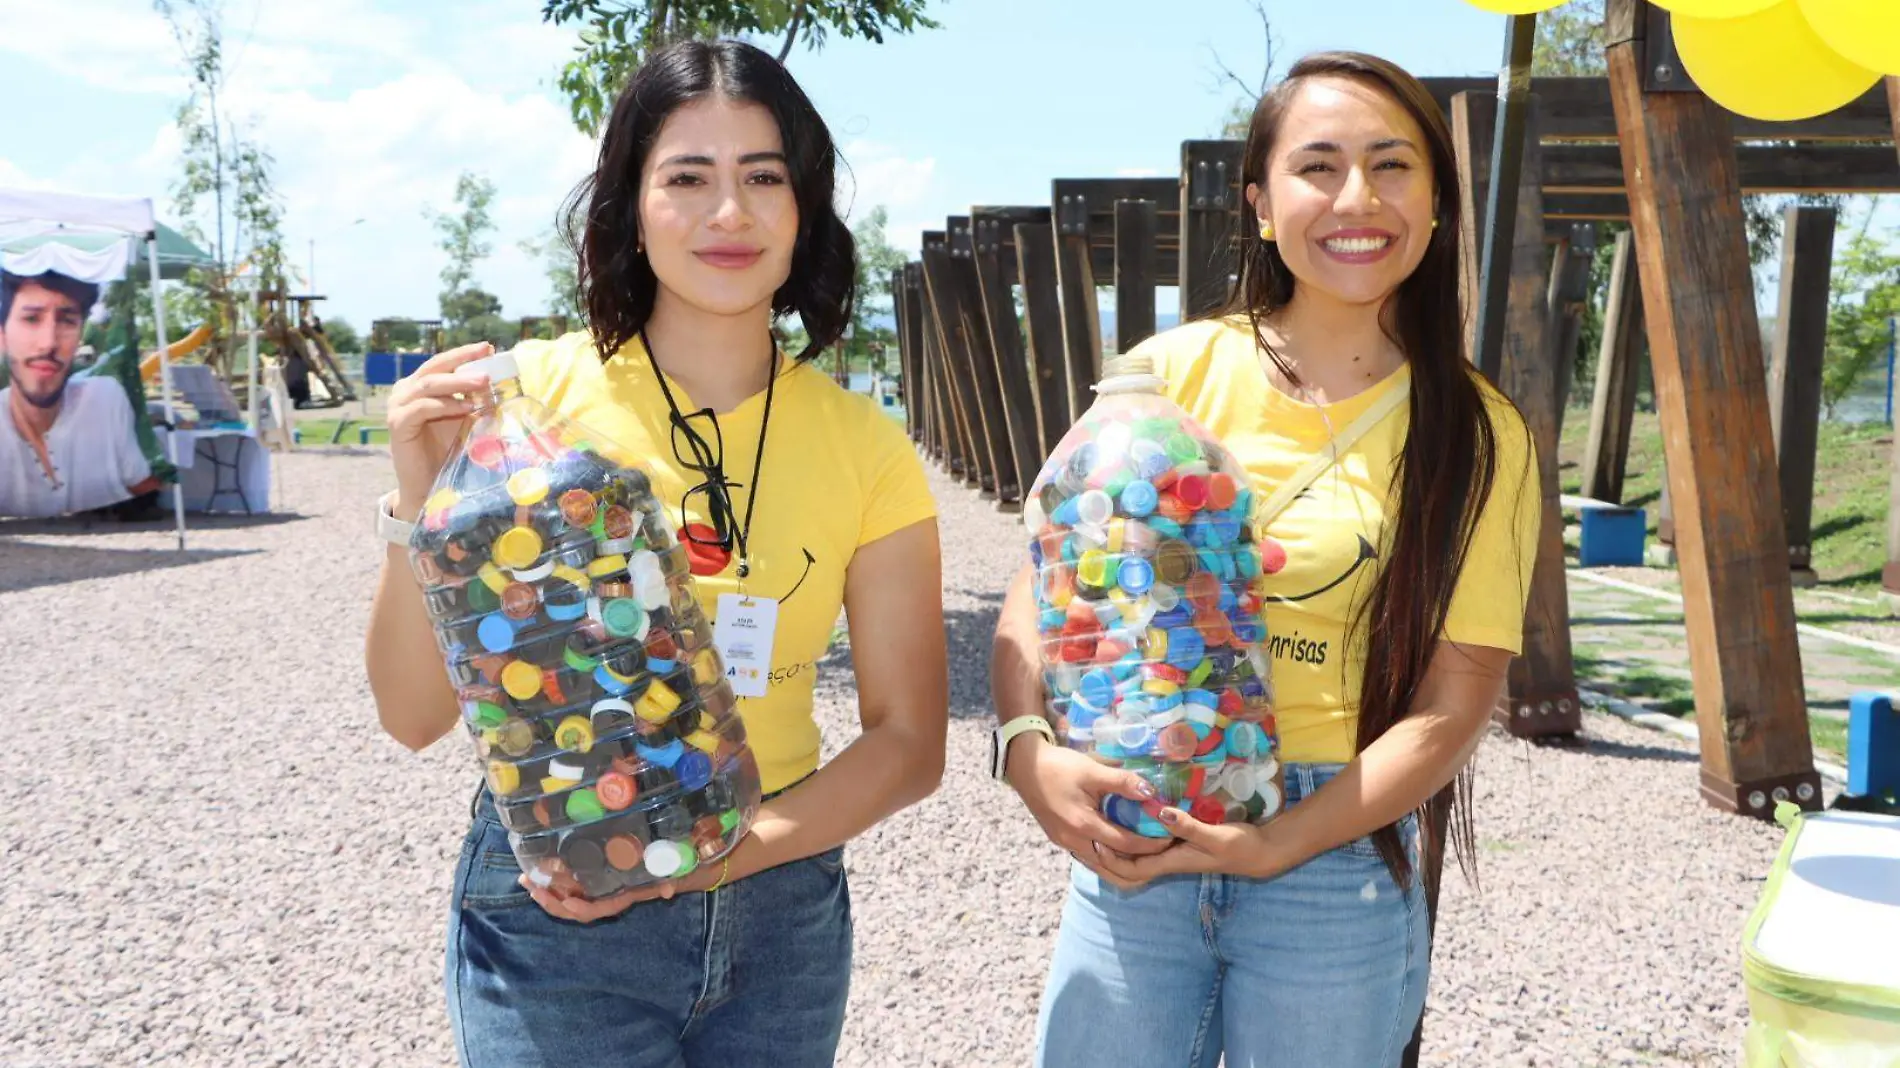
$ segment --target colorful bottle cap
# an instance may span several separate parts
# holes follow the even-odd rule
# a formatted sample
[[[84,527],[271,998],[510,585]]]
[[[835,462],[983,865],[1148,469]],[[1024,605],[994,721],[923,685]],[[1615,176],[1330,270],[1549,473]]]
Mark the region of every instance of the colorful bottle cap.
[[[1165,448],[1152,440],[1137,440],[1129,447],[1129,458],[1135,468],[1137,475],[1144,480],[1157,478],[1174,465]]]
[[[640,639],[644,636],[648,622],[645,610],[636,602],[624,598],[607,601],[601,607],[601,619],[608,632],[616,637]]]
[[[552,575],[557,562],[550,557],[531,567],[511,569],[510,573],[516,581],[530,583],[537,583]]]
[[[1204,795],[1193,802],[1189,810],[1194,818],[1204,823],[1218,825],[1225,822],[1226,805],[1212,796]]]
[[[1279,789],[1271,782],[1262,782],[1259,787],[1257,796],[1261,799],[1259,803],[1262,808],[1262,818],[1269,817],[1277,813],[1281,807],[1282,799]]]
[[[1163,447],[1173,465],[1177,466],[1201,460],[1202,455],[1200,446],[1193,438],[1182,432],[1177,431],[1167,435]]]
[[[676,711],[681,702],[680,696],[665,682],[655,679],[642,696],[637,711],[641,717],[653,722],[664,722]]]
[[[495,731],[495,740],[497,747],[510,756],[521,757],[531,751],[534,745],[534,733],[532,728],[525,720],[515,719],[504,723]]]
[[[597,513],[597,505],[594,495],[583,489],[569,489],[561,494],[558,500],[558,505],[564,519],[573,527],[584,528],[591,526]]]
[[[1114,516],[1115,508],[1114,502],[1106,492],[1091,489],[1081,494],[1076,500],[1076,506],[1079,522],[1098,527],[1105,525]]]
[[[582,788],[566,796],[564,808],[567,818],[575,823],[592,823],[605,817],[606,809],[594,790]]]
[[[474,725],[483,729],[491,729],[499,726],[506,718],[506,713],[500,706],[488,701],[476,700],[465,703],[466,714]]]
[[[1157,748],[1166,759],[1180,761],[1190,758],[1198,741],[1191,726],[1184,722],[1176,722],[1160,732],[1157,741]]]
[[[625,507],[620,505],[611,505],[603,511],[601,518],[603,532],[606,540],[631,539],[635,526],[633,514]]]
[[[506,444],[500,437],[490,434],[485,434],[471,438],[467,444],[465,452],[471,462],[487,470],[498,470],[505,461],[507,450]]]
[[[510,795],[519,788],[520,780],[518,768],[514,764],[498,761],[490,761],[487,770],[487,776],[491,792],[500,795]]]
[[[555,728],[554,737],[556,744],[563,749],[581,753],[587,752],[592,748],[595,736],[592,724],[588,717],[577,715],[571,715],[562,719]]]
[[[684,746],[677,739],[658,746],[652,746],[636,743],[636,751],[641,758],[652,764],[670,769],[674,767],[684,754]]]
[[[508,575],[491,563],[484,563],[477,570],[476,574],[482,586],[491,592],[498,595],[510,584],[511,580]]]
[[[1123,560],[1117,571],[1117,580],[1121,589],[1130,595],[1139,596],[1149,593],[1153,589],[1154,579],[1154,569],[1148,561],[1131,557]]]
[[[1190,671],[1190,681],[1193,682],[1193,670],[1205,657],[1205,642],[1197,631],[1189,627],[1176,627],[1168,632],[1166,659],[1173,666]]]
[[[502,611],[508,618],[519,621],[528,619],[534,616],[539,606],[539,596],[535,588],[522,582],[514,582],[505,587],[500,596]]]
[[[530,506],[538,503],[545,499],[549,490],[549,484],[546,472],[539,468],[528,468],[516,472],[507,479],[506,486],[510,497],[517,505]]]
[[[1138,754],[1147,750],[1155,743],[1156,735],[1145,719],[1131,718],[1129,719],[1117,719],[1115,729],[1116,743],[1124,750],[1132,754]],[[1101,730],[1101,723],[1096,728]]]
[[[605,555],[621,555],[633,552],[637,546],[636,541],[631,538],[619,538],[615,539],[604,539],[598,543],[599,552]]]
[[[1213,509],[1224,511],[1235,506],[1238,500],[1240,488],[1238,483],[1232,476],[1225,473],[1217,472],[1209,475],[1207,479],[1207,506]]]
[[[540,555],[542,548],[542,539],[532,528],[515,526],[501,534],[494,542],[492,554],[494,561],[502,567],[511,569],[531,567]]]
[[[521,660],[514,660],[501,670],[501,684],[507,693],[518,701],[529,700],[541,692],[543,679],[541,670],[534,665]]]
[[[506,615],[499,613],[492,613],[482,618],[477,628],[477,637],[484,649],[492,653],[503,653],[513,648],[515,641],[515,625]]]
[[[1123,513],[1128,516],[1140,518],[1151,515],[1159,503],[1159,494],[1151,482],[1144,480],[1130,482],[1120,493],[1120,502]]]
[[[661,839],[646,847],[643,862],[648,873],[658,878],[671,878],[680,872],[684,865],[686,851],[677,843],[667,839]]]
[[[1198,568],[1198,559],[1193,549],[1184,542],[1177,540],[1168,540],[1156,550],[1155,565],[1156,576],[1161,582],[1174,586],[1183,586]]]
[[[1173,488],[1174,495],[1190,512],[1198,512],[1209,504],[1208,484],[1206,479],[1197,475],[1188,475],[1179,479]]]
[[[608,840],[604,850],[607,863],[613,868],[620,871],[630,871],[642,865],[645,849],[643,843],[635,836],[628,834],[620,834]]]
[[[684,751],[674,769],[680,780],[682,786],[689,791],[694,791],[704,788],[711,780],[713,768],[711,759],[707,754],[696,749]]]

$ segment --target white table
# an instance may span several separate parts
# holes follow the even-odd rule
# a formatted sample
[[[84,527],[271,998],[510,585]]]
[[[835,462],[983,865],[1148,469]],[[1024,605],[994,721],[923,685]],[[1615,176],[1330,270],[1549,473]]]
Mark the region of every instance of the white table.
[[[178,488],[183,492],[186,511],[199,513],[234,512],[257,514],[270,512],[271,465],[268,451],[249,428],[206,428],[171,431],[155,427],[161,455],[171,458],[168,437],[177,437]],[[171,506],[169,486],[160,495],[165,506]]]

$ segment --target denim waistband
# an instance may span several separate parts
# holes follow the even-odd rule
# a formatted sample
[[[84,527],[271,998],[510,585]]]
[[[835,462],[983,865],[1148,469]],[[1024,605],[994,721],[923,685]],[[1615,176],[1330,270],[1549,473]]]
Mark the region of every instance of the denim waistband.
[[[1284,775],[1285,803],[1289,806],[1311,795],[1342,771],[1346,765],[1338,763],[1284,763],[1283,767]]]

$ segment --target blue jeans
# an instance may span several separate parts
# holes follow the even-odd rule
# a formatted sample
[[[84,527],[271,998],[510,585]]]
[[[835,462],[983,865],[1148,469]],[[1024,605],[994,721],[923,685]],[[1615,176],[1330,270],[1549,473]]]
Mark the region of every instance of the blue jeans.
[[[447,934],[446,993],[458,1055],[466,1068],[589,1068],[688,1068],[694,1066],[770,1065],[774,1068],[819,1068],[832,1064],[843,1026],[851,968],[852,922],[841,847],[740,880],[714,891],[637,904],[615,917],[587,925],[550,917],[518,884],[519,869],[485,790],[457,865]]]
[[[1387,1068],[1398,1063],[1423,1008],[1428,975],[1428,929],[1424,894],[1415,876],[1411,890],[1400,892],[1369,840],[1361,838],[1269,881],[1211,874],[1167,876],[1125,894],[1076,864],[1038,1023],[1038,1065],[1048,1068],[1108,1065],[1212,1068],[1224,1055],[1227,1068]],[[1286,765],[1287,801],[1296,803],[1338,772],[1340,765]],[[1409,816],[1401,828],[1407,850],[1416,858],[1416,820]]]

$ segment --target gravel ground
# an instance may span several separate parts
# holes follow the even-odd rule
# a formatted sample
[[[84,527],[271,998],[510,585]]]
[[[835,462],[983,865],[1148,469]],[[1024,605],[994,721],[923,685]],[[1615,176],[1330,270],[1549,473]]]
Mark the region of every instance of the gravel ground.
[[[378,547],[369,534],[368,504],[386,483],[387,458],[374,449],[299,453],[278,459],[278,517],[200,521],[182,558],[163,527],[77,529],[0,522],[0,637],[10,678],[0,705],[8,735],[0,800],[15,815],[0,832],[8,874],[0,888],[0,1065],[452,1064],[440,986],[445,902],[474,768],[459,735],[415,756],[379,733],[359,660]],[[1695,797],[1696,757],[1684,743],[1592,713],[1585,748],[1531,748],[1495,734],[1480,751],[1480,889],[1449,875],[1427,1029],[1426,1061],[1458,1065],[1734,1064],[1746,1020],[1738,935],[1780,838],[1771,828],[1714,813]],[[849,857],[857,932],[856,975],[840,1063],[851,1065],[1022,1065],[1029,1059],[1035,1005],[1059,918],[1066,861],[986,773],[987,651],[1002,579],[1019,555],[1016,521],[933,473],[942,506],[953,699],[949,770],[941,792],[855,843]],[[837,651],[820,682],[820,716],[834,751],[854,730],[846,651]]]

